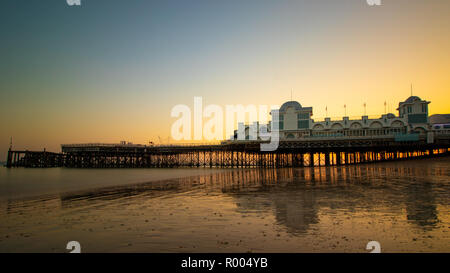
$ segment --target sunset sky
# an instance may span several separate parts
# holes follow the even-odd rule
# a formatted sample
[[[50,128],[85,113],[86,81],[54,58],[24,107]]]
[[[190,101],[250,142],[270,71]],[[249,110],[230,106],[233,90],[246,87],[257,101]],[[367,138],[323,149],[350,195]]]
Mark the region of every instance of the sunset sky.
[[[0,12],[0,161],[5,161],[11,135],[16,149],[60,151],[60,143],[113,142],[125,140],[137,143],[158,142],[158,135],[166,142],[174,119],[170,115],[172,107],[178,104],[193,106],[193,96],[203,96],[203,104],[231,104],[280,105],[292,96],[304,106],[312,106],[315,119],[324,118],[326,105],[330,117],[343,117],[346,103],[348,116],[361,116],[364,112],[363,103],[367,102],[367,115],[384,114],[384,101],[388,103],[390,112],[397,113],[398,102],[409,98],[411,82],[414,95],[430,101],[430,114],[450,113],[450,0],[382,0],[382,6],[368,6],[365,0],[170,0],[146,1],[81,0],[82,6],[68,6],[65,0],[7,0],[2,2]]]

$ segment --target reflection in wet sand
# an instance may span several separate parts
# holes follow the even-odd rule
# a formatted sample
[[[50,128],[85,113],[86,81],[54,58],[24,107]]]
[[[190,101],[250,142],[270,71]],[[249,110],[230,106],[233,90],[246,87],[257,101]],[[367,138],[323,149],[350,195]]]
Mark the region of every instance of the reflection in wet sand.
[[[365,252],[365,244],[371,240],[380,241],[383,251],[396,252],[448,252],[450,243],[450,220],[449,216],[450,186],[450,158],[334,167],[266,169],[237,169],[205,175],[68,193],[61,195],[51,195],[24,200],[11,200],[1,204],[0,243],[0,252],[38,251],[43,252],[64,252],[65,242],[78,239],[86,252],[104,251],[109,252],[125,251],[168,252],[248,252]]]

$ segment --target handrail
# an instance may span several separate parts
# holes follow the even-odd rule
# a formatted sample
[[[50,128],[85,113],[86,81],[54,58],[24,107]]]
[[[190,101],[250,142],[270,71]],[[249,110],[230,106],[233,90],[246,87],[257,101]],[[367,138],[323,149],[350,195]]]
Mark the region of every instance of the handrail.
[[[151,145],[137,144],[124,144],[116,143],[118,144],[112,143],[89,143],[81,144],[83,143],[69,144],[61,144],[61,147],[65,148],[76,147],[119,147],[142,148],[163,147],[178,147],[182,146],[185,147],[200,146],[215,145],[219,145],[223,142],[201,142],[197,143],[185,143],[163,144],[155,144]]]

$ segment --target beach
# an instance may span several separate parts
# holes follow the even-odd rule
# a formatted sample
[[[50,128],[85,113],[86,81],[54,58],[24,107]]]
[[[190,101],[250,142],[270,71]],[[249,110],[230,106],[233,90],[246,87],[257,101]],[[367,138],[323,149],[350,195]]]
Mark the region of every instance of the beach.
[[[450,157],[329,167],[264,169],[260,168],[210,169],[66,169],[62,168],[42,169],[0,169],[0,252],[69,252],[65,245],[70,241],[79,241],[82,252],[273,252],[368,252],[365,245],[370,241],[379,241],[382,252],[447,252],[450,244]],[[25,195],[16,194],[28,185],[31,189]],[[44,185],[31,187],[31,181]]]

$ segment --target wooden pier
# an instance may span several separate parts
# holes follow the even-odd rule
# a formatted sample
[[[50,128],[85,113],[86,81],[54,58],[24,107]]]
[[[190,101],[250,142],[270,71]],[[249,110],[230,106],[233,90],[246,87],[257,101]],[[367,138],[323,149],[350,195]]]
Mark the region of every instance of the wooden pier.
[[[428,143],[425,136],[416,141],[395,141],[393,137],[375,137],[313,138],[294,141],[282,141],[276,151],[270,152],[260,152],[260,141],[230,141],[215,145],[166,145],[154,146],[119,144],[82,144],[62,145],[62,153],[56,153],[41,151],[8,151],[7,167],[23,167],[38,168],[57,167],[80,168],[141,168],[204,167],[261,167],[266,168],[289,167],[307,167],[340,165],[364,163],[450,155],[450,135],[435,136],[433,143]]]

